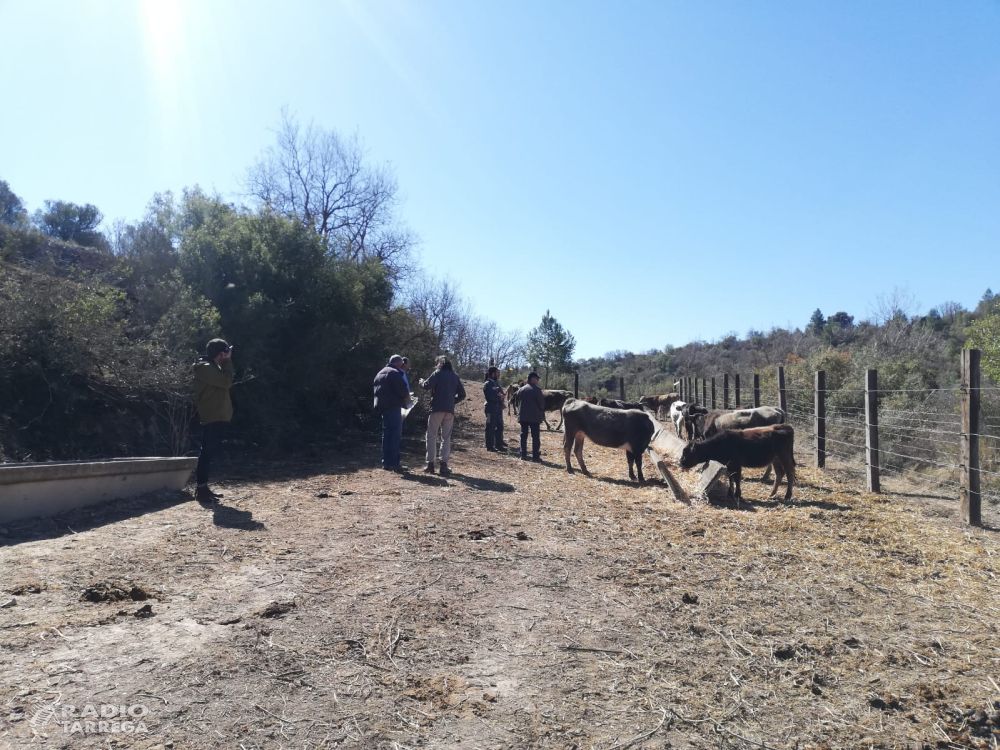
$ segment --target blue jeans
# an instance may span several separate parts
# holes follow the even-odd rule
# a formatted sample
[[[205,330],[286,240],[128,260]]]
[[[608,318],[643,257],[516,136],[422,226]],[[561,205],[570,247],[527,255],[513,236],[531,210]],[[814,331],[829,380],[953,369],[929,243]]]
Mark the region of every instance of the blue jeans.
[[[382,412],[382,467],[399,466],[401,462],[400,449],[403,419],[400,409],[396,408]]]

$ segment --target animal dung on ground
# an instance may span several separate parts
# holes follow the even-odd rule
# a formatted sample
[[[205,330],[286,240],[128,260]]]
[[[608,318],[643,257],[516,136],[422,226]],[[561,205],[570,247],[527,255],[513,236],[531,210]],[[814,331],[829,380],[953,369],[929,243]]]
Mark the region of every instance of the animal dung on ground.
[[[134,617],[142,619],[152,617],[154,616],[152,605],[148,603],[132,614]]]
[[[139,586],[126,584],[101,582],[85,588],[80,597],[81,601],[87,601],[93,603],[127,601],[144,601],[150,598],[155,598],[153,594]]]
[[[698,595],[691,593],[684,593],[682,597],[682,602],[685,604],[692,604],[690,605],[698,604],[699,600]]]
[[[9,589],[10,593],[15,595],[36,594],[40,593],[45,587],[39,583],[28,583],[26,584],[20,584]]]
[[[296,608],[296,604],[293,600],[288,602],[271,602],[259,613],[262,618],[274,618],[279,617],[287,613]]]

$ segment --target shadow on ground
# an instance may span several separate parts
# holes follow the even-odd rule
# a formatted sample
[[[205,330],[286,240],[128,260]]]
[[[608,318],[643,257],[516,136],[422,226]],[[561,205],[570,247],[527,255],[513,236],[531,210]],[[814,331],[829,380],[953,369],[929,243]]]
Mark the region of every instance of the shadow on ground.
[[[0,547],[34,541],[58,538],[145,515],[149,513],[155,513],[192,500],[191,495],[183,491],[168,491],[164,490],[135,497],[107,502],[77,509],[50,517],[29,519],[13,522],[5,526],[6,534],[0,537]]]

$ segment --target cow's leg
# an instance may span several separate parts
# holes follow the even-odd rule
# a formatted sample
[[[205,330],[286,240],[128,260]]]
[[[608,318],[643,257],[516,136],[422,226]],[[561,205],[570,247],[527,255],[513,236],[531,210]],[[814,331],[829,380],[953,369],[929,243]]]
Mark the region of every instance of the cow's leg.
[[[642,468],[643,456],[643,452],[637,452],[633,454],[635,462],[636,471],[638,476],[638,480],[640,484],[645,484],[645,481]]]
[[[564,436],[564,448],[566,467],[568,473],[572,474],[573,472],[570,455],[573,447],[575,436],[567,432]]]
[[[770,476],[772,469],[772,465],[769,464],[766,468],[764,474],[761,479],[761,482],[766,483],[769,481]],[[774,470],[777,471],[777,469]]]
[[[543,410],[543,421],[545,424],[547,431],[551,431],[552,429],[547,420],[547,414],[548,413]]]
[[[559,431],[563,426],[564,420],[564,416],[561,408],[559,411],[560,418],[559,423],[556,428],[556,431]]]
[[[781,481],[785,473],[781,459],[776,457],[772,464],[768,466],[768,473],[773,467],[775,474],[775,479],[769,497],[774,497],[778,490]]]
[[[629,477],[630,480],[635,481],[636,477],[634,471],[633,466],[635,462],[635,457],[631,451],[626,451],[626,456],[628,465]]]
[[[795,478],[795,466],[793,454],[790,447],[786,454],[780,457],[787,476],[787,487],[785,496],[785,500],[791,500],[793,492],[793,486]]]
[[[576,436],[575,453],[582,472],[585,476],[590,476],[590,474],[586,467],[583,456],[583,448],[585,440],[585,436],[582,432],[578,432]]]

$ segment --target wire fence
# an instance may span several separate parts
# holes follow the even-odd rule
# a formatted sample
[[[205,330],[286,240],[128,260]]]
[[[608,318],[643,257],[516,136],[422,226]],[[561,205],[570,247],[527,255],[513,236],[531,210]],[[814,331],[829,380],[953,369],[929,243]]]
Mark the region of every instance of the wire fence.
[[[976,390],[979,395],[979,431],[963,430],[962,404],[965,391],[960,387],[874,389],[877,419],[869,425],[866,407],[867,389],[845,382],[842,387],[823,387],[825,447],[824,455],[836,459],[838,470],[866,475],[869,463],[866,440],[870,426],[877,428],[877,471],[888,479],[910,482],[938,496],[958,499],[962,487],[962,435],[978,438],[980,498],[993,505],[1000,504],[1000,387],[984,383]],[[796,382],[789,379],[784,384],[786,420],[796,428],[798,449],[816,450],[817,391],[814,382]],[[729,377],[729,407],[735,408],[749,404],[753,397],[752,377],[741,377],[740,404],[736,403],[734,377]],[[780,406],[780,394],[776,383],[770,381],[760,390],[760,405]],[[717,407],[723,408],[717,377]],[[689,399],[702,396],[701,389],[694,393],[687,389]]]

